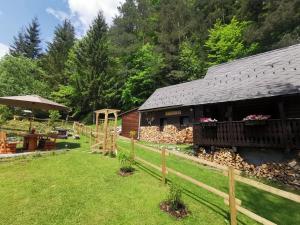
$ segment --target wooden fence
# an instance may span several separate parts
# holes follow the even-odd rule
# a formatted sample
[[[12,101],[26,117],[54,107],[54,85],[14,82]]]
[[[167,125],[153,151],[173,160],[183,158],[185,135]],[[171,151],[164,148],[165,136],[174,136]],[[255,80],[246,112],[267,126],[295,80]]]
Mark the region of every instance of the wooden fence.
[[[237,170],[232,167],[228,167],[224,166],[211,162],[191,156],[178,152],[171,152],[175,155],[201,164],[206,165],[218,170],[221,170],[223,175],[228,176],[229,193],[226,193],[219,190],[195,179],[166,166],[166,158],[169,154],[164,147],[160,150],[140,144],[133,140],[133,137],[131,140],[131,145],[133,149],[131,152],[135,152],[133,147],[136,145],[141,147],[155,152],[161,154],[161,162],[162,162],[160,166],[153,164],[139,157],[135,156],[134,157],[136,161],[143,164],[153,168],[161,172],[162,178],[162,182],[165,183],[167,174],[170,173],[175,175],[204,189],[224,199],[225,204],[229,205],[231,225],[236,225],[237,221],[236,217],[238,212],[239,212],[262,224],[267,225],[274,225],[275,223],[268,220],[258,215],[243,207],[241,201],[235,197],[235,182],[238,181],[262,190],[284,198],[300,203],[300,196],[292,193],[275,188],[257,181],[252,180],[241,176],[241,171]],[[122,150],[122,147],[118,146],[118,149]]]
[[[293,148],[291,149],[300,148],[300,119],[289,119],[285,120],[275,119],[262,121],[229,121],[225,122],[203,123],[195,123],[193,126],[194,144],[205,146],[219,146],[224,147],[228,146],[245,147],[255,147],[278,148]]]

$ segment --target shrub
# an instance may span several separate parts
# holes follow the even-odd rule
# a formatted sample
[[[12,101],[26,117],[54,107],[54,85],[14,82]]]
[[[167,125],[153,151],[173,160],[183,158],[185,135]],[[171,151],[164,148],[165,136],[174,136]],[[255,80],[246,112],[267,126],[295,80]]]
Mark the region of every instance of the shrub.
[[[182,200],[182,190],[178,184],[172,183],[170,186],[169,195],[168,193],[167,202],[169,203],[172,210],[178,210],[184,208],[184,204]]]
[[[133,161],[131,157],[126,153],[124,152],[119,152],[118,155],[118,159],[121,165],[120,170],[121,171],[125,173],[129,173],[134,171],[133,165]]]
[[[59,121],[60,115],[60,113],[56,110],[49,110],[49,127],[50,125],[53,129],[55,127],[55,123],[58,119]]]

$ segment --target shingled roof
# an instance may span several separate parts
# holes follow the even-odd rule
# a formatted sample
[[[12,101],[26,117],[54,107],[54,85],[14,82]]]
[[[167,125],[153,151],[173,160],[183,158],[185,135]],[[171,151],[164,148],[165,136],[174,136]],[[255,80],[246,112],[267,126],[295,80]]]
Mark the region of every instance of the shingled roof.
[[[205,78],[180,84],[157,89],[138,110],[144,110],[182,106],[186,106],[225,102],[276,96],[300,93],[300,44],[299,44],[236,60],[226,63],[214,66],[209,68]]]

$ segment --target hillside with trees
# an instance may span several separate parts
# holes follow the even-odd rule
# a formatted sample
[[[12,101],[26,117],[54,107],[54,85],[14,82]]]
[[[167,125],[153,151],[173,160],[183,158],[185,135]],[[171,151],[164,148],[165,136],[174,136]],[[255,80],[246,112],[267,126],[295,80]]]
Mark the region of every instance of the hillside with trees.
[[[125,110],[141,105],[157,88],[201,78],[203,77],[210,66],[247,56],[295,44],[300,43],[300,0],[126,0],[118,9],[120,14],[114,18],[112,27],[108,27],[101,12],[96,17],[85,35],[76,40],[75,29],[68,19],[56,27],[53,40],[47,44],[47,48],[43,51],[41,45],[39,20],[35,18],[12,39],[9,54],[0,60],[0,90],[1,96],[10,95],[35,94],[50,98],[68,106],[72,109],[72,115],[76,118],[91,120],[91,112],[96,109],[107,107]]]

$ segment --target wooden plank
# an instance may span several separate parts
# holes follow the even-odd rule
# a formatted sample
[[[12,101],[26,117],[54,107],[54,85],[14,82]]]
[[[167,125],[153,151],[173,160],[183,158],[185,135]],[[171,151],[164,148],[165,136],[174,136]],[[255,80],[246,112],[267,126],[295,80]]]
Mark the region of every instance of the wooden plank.
[[[161,167],[155,165],[147,161],[142,159],[142,158],[136,156],[135,159],[138,161],[142,162],[142,163],[147,165],[159,171],[161,171]]]
[[[241,212],[242,213],[252,219],[264,225],[275,225],[277,224],[264,218],[254,213],[249,210],[242,207],[238,205],[236,205],[237,211]],[[228,200],[224,200],[224,203],[227,205],[229,205],[229,201]]]
[[[238,181],[252,186],[265,191],[281,197],[294,201],[300,203],[300,196],[296,194],[281,190],[259,182],[246,178],[242,177],[237,175],[235,178]]]
[[[232,166],[230,166],[228,171],[229,179],[229,199],[230,213],[230,217],[231,225],[237,225],[237,213],[235,199],[235,191],[234,174],[234,170]]]

